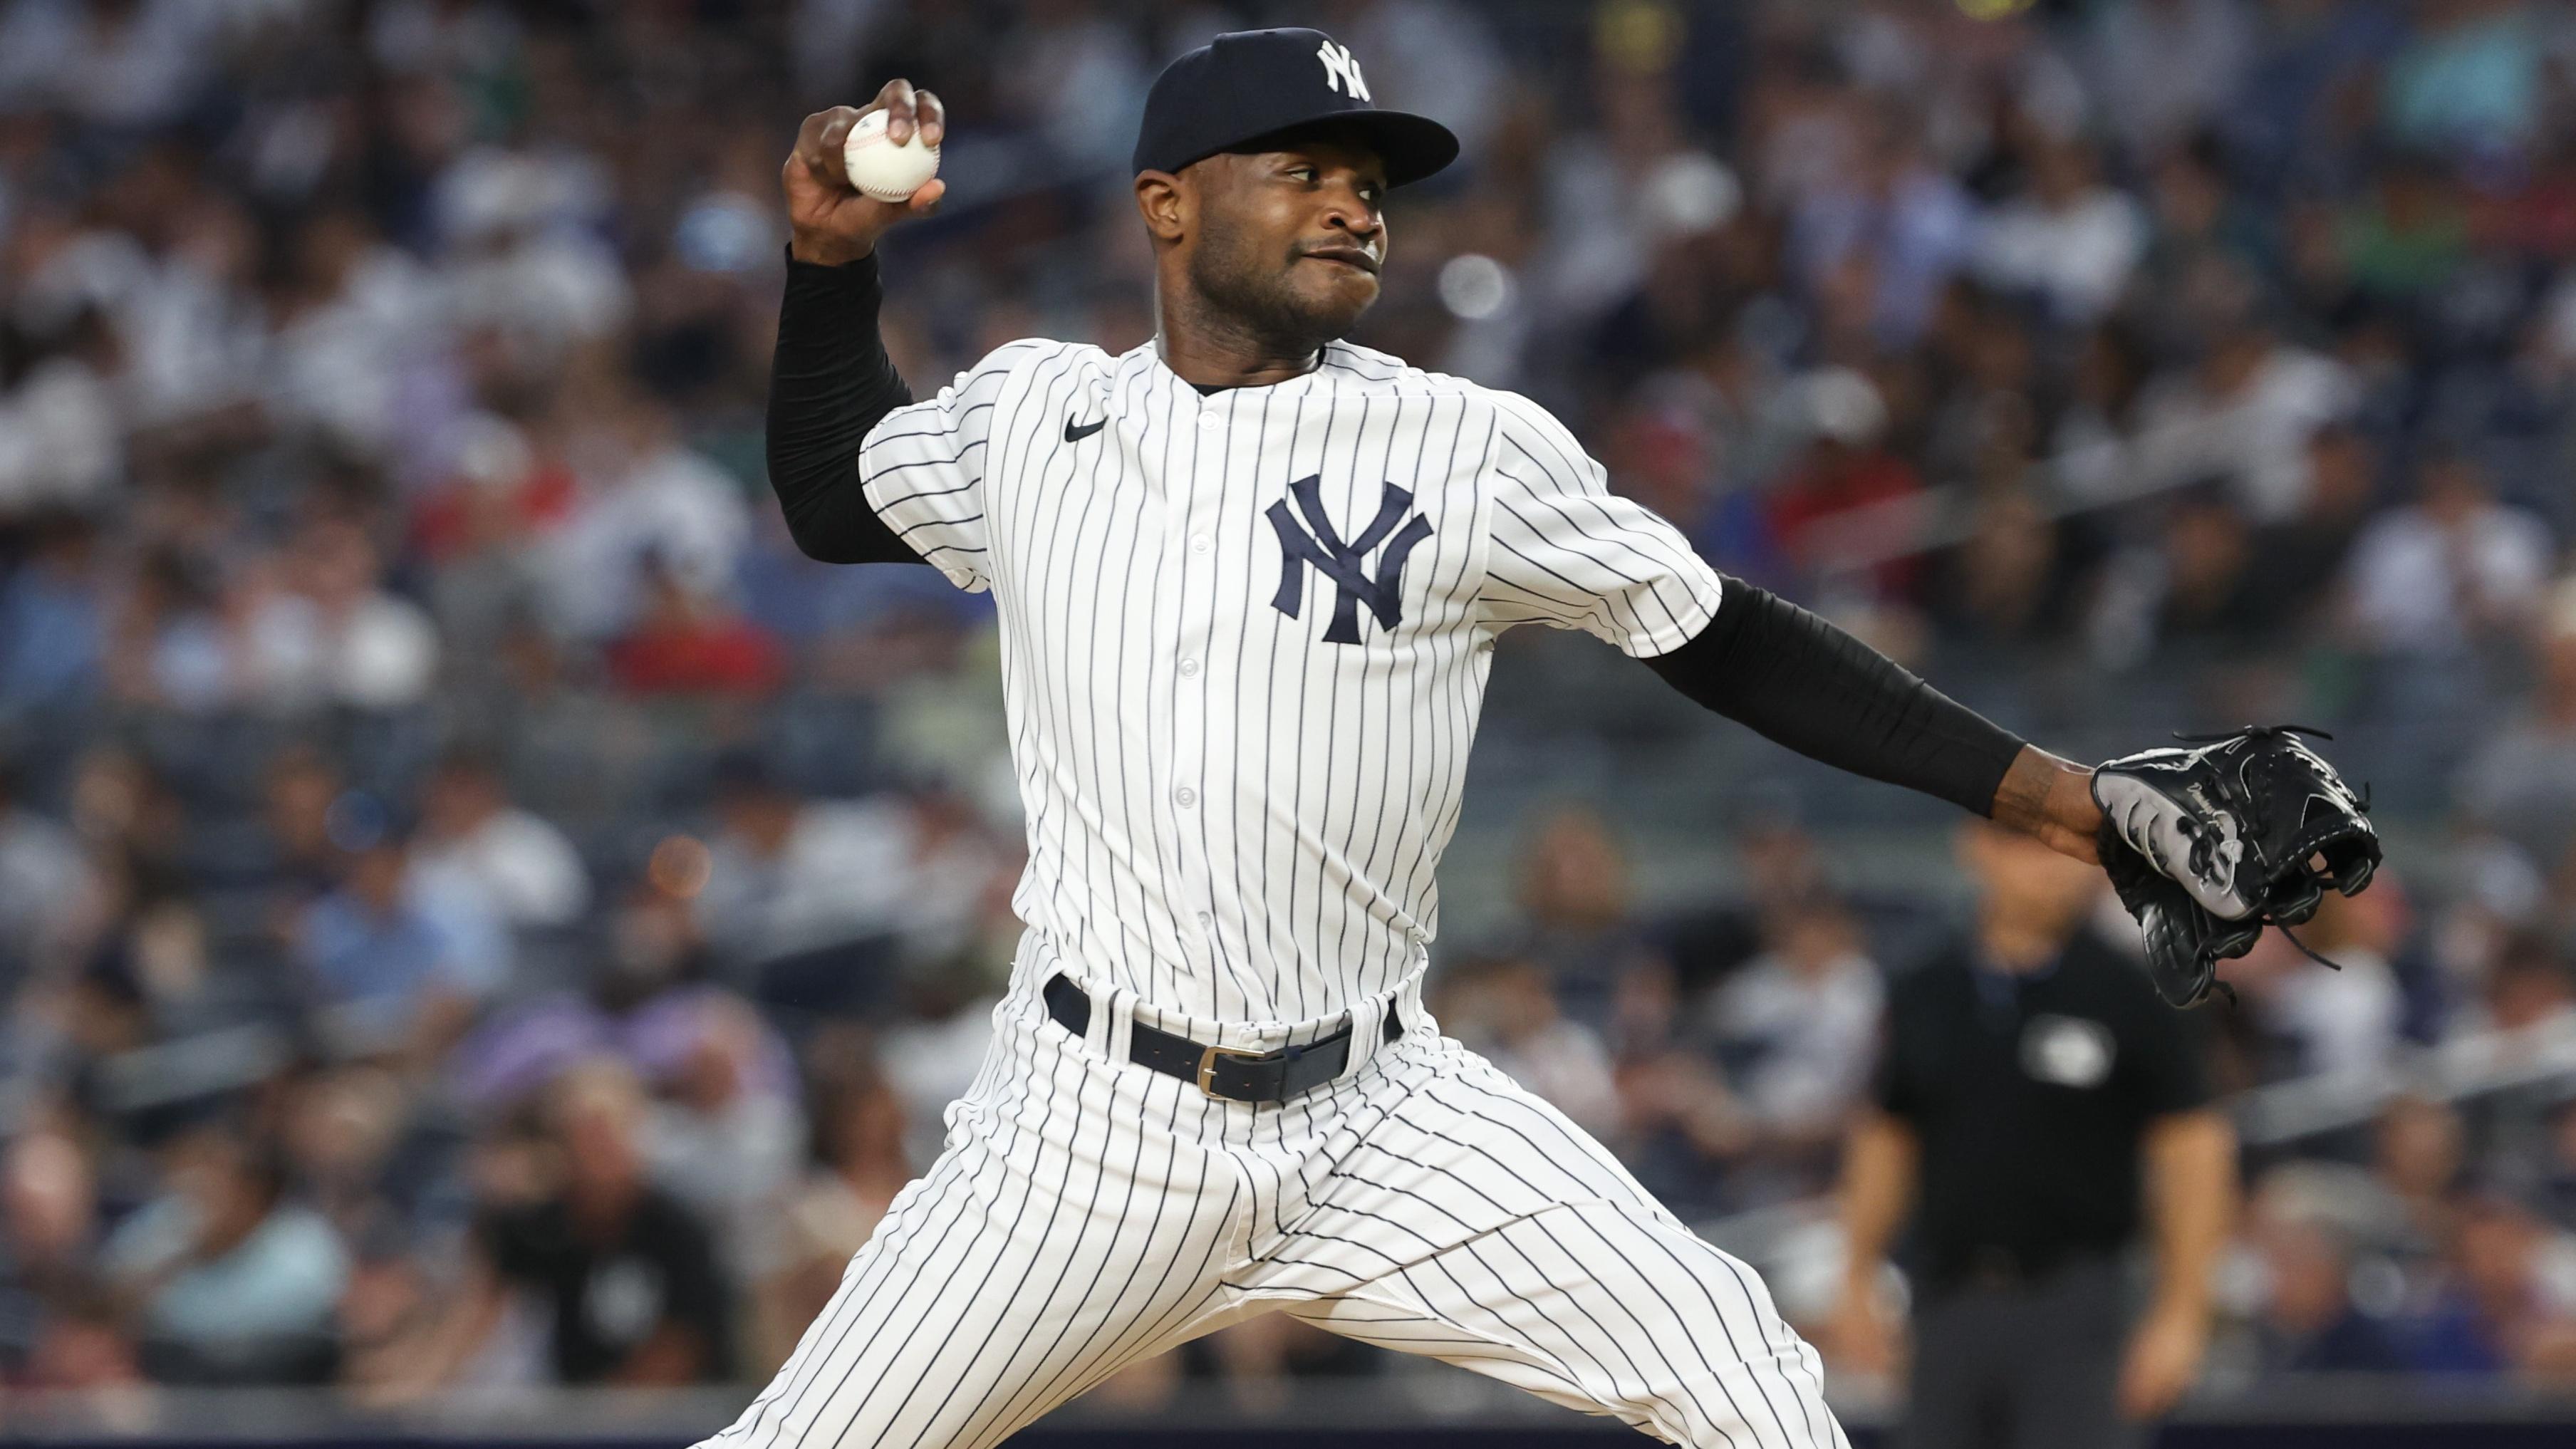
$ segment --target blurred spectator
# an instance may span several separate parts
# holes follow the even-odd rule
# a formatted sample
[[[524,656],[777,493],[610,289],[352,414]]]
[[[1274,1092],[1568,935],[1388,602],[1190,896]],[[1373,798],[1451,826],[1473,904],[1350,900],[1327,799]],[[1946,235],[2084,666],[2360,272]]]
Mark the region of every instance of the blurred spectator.
[[[2374,1143],[2373,1172],[2378,1193],[2385,1199],[2385,1211],[2373,1215],[2373,1226],[2384,1236],[2381,1245],[2403,1256],[2423,1259],[2450,1238],[2453,1224],[2453,1192],[2459,1186],[2467,1160],[2466,1131],[2459,1115],[2450,1105],[2416,1096],[2402,1096],[2390,1102],[2380,1115]]]
[[[2576,584],[2561,584],[2549,597],[2540,617],[2539,676],[2533,694],[2519,715],[2487,741],[2463,771],[2458,791],[2464,816],[2477,827],[2501,835],[2541,871],[2556,871],[2567,861],[2570,844],[2576,841]]]
[[[1486,13],[1462,0],[1330,0],[1310,23],[1335,35],[1359,54],[1369,56],[1371,83],[1392,95],[1404,95],[1406,107],[1439,118],[1461,137],[1463,156],[1475,160],[1502,119],[1513,77]],[[1167,48],[1174,51],[1203,42],[1204,35],[1168,36]]]
[[[100,1250],[108,1281],[137,1314],[145,1369],[156,1380],[196,1384],[309,1383],[327,1380],[336,1362],[331,1320],[348,1271],[345,1248],[322,1217],[288,1199],[287,1165],[274,1151],[218,1130],[189,1137],[172,1149],[171,1191],[122,1222]]]
[[[61,958],[100,906],[100,883],[78,840],[62,825],[30,809],[18,796],[20,782],[16,771],[0,761],[0,989],[23,979],[31,969],[52,969],[66,964]]]
[[[1918,339],[1929,319],[1934,302],[1969,248],[1974,220],[1967,197],[1953,178],[1928,162],[1920,133],[1898,114],[1885,111],[1861,128],[1861,150],[1848,167],[1827,170],[1796,207],[1790,221],[1789,250],[1803,281],[1824,308],[1858,321],[1879,344],[1902,347]]]
[[[881,1075],[845,1042],[818,1036],[811,1127],[811,1166],[787,1203],[784,1238],[772,1275],[759,1292],[762,1362],[780,1363],[838,1286],[851,1257],[862,1247],[914,1171],[905,1147],[906,1105]]]
[[[13,714],[30,709],[80,707],[98,687],[107,626],[108,601],[98,530],[90,520],[74,513],[58,513],[32,522],[30,556],[0,589],[0,702],[0,711]]]
[[[2269,629],[2312,631],[2331,618],[2337,577],[2376,500],[2379,460],[2376,448],[2365,435],[2348,425],[2330,424],[2311,434],[2306,448],[2308,483],[2297,513],[2256,531],[2252,549],[2262,566],[2247,571],[2254,607]]]
[[[499,986],[509,972],[509,945],[498,920],[469,883],[417,870],[406,841],[390,834],[353,844],[340,886],[308,908],[297,929],[295,950],[322,1003],[333,1010],[332,1035],[344,1051],[434,1053],[453,1040],[480,1000]]]
[[[1741,1209],[1813,1196],[1831,1185],[1833,1150],[1860,1100],[1881,1028],[1882,983],[1878,966],[1862,953],[1857,924],[1841,905],[1812,887],[1767,898],[1761,922],[1762,949],[1710,990],[1678,1008],[1685,1013],[1661,1039],[1634,1032],[1618,1079],[1630,1154],[1666,1201]]]
[[[262,707],[288,711],[330,704],[366,709],[388,709],[421,701],[435,679],[439,643],[430,619],[418,606],[381,591],[373,548],[359,528],[348,522],[318,522],[303,529],[287,548],[277,589],[265,592],[250,606],[245,626],[242,688]]]
[[[2306,442],[2315,429],[2340,418],[2353,404],[2353,382],[2341,364],[2283,340],[2267,321],[2241,320],[2216,323],[2193,368],[2168,373],[2147,386],[2139,400],[2136,464],[2141,485],[2171,487],[2211,478],[2223,479],[2236,504],[2257,524],[2274,524],[2296,515],[2306,503],[2311,484]],[[2221,306],[2242,310],[2256,304],[2233,300]]]
[[[1769,923],[1769,948],[1719,987],[1708,1003],[1705,1031],[1751,1123],[1781,1157],[1810,1153],[1837,1135],[1866,1088],[1869,1060],[1879,1037],[1883,990],[1880,968],[1865,953],[1857,923],[1839,903],[1820,896],[1774,902]]]
[[[85,305],[72,316],[53,321],[36,354],[16,377],[0,374],[10,386],[0,394],[0,516],[22,516],[50,509],[93,509],[106,504],[122,470],[124,442],[115,384],[124,362],[107,317]]]
[[[310,1204],[354,1247],[388,1235],[400,1235],[433,1190],[424,1180],[446,1165],[435,1149],[424,1150],[411,1093],[401,1079],[377,1066],[363,1065],[317,1074],[298,1085],[286,1110],[281,1139],[282,1150]]]
[[[756,755],[736,754],[719,763],[715,803],[724,829],[712,844],[710,868],[694,909],[700,928],[716,954],[738,970],[796,955],[881,938],[895,939],[925,958],[954,948],[993,859],[973,831],[958,832],[946,817],[955,801],[935,790],[913,800],[885,797],[859,802],[802,800]]]
[[[2556,1103],[2546,1117],[2546,1150],[2541,1154],[2536,1195],[2551,1219],[2562,1231],[2576,1233],[2576,1097]]]
[[[1912,466],[1884,446],[1889,415],[1877,387],[1856,371],[1837,368],[1814,372],[1797,381],[1812,431],[1806,455],[1772,494],[1767,505],[1768,525],[1779,547],[1810,581],[1841,580],[1855,562],[1865,562],[1887,597],[1902,597],[1915,571],[1900,542],[1912,534],[1917,518],[1903,508],[1922,493],[1923,481]]]
[[[1448,967],[1433,1011],[1445,1030],[1595,1135],[1610,1135],[1618,1125],[1620,1103],[1607,1051],[1597,1033],[1560,1015],[1545,972],[1531,962],[1505,958]]]
[[[1629,913],[1628,865],[1607,823],[1587,809],[1571,808],[1554,811],[1526,836],[1517,874],[1520,937],[1515,953],[1543,969],[1561,1010],[1572,1021],[1598,1032],[1612,1031],[1615,997],[1623,978],[1647,962],[1646,948]]]
[[[1699,906],[1658,931],[1658,950],[1672,968],[1675,988],[1684,996],[1700,997],[1766,948],[1764,912],[1770,903],[1807,900],[1828,893],[1829,881],[1819,845],[1790,799],[1774,797],[1758,799],[1732,830],[1737,865],[1726,885],[1735,894],[1713,906]]]
[[[596,641],[616,636],[645,619],[654,573],[667,572],[671,586],[697,598],[723,598],[748,535],[746,504],[738,488],[709,462],[682,444],[668,410],[622,381],[585,382],[567,389],[559,407],[578,410],[565,420],[566,445],[579,485],[571,515],[552,539],[553,555],[544,571],[556,627],[572,637]]]
[[[295,743],[281,749],[267,762],[263,790],[261,826],[269,855],[262,872],[286,912],[297,911],[335,886],[343,865],[340,833],[380,829],[377,802],[365,795],[348,792],[341,768],[322,751]]]
[[[2225,0],[2138,0],[2095,10],[2089,58],[2092,77],[2111,121],[2134,154],[2151,155],[2216,118],[2239,94],[2240,79],[2252,53],[2244,8]]]
[[[373,458],[394,449],[410,421],[402,398],[432,348],[447,332],[435,277],[409,254],[387,243],[372,218],[351,208],[324,207],[303,220],[290,239],[291,259],[272,298],[272,360],[266,370],[264,409],[317,434],[330,447]]]
[[[2527,512],[2496,502],[2481,468],[2455,451],[2430,458],[2419,471],[2416,502],[2379,516],[2358,538],[2347,567],[2352,619],[2363,641],[2379,651],[2402,655],[2457,655],[2482,633],[2518,629],[2538,605],[2553,551],[2545,527]]]
[[[2563,1380],[2576,1374],[2576,1240],[2566,1237],[2513,1201],[2490,1195],[2471,1195],[2460,1207],[2437,1299],[2411,1328],[2410,1366],[2420,1373],[2520,1374],[2539,1380]]]
[[[103,672],[110,696],[123,706],[165,708],[184,714],[201,714],[236,703],[242,688],[242,666],[235,643],[217,609],[219,590],[201,567],[175,551],[156,550],[147,554],[127,581],[110,622]]]
[[[2268,570],[2256,569],[2257,536],[2219,484],[2182,491],[2165,509],[2161,534],[2114,557],[2091,626],[2099,657],[2111,663],[2132,664],[2161,647],[2181,646],[2213,651],[2239,651],[2268,637],[2278,621],[2264,583]]]
[[[2359,1081],[2375,1079],[2387,1069],[2399,1044],[2403,1005],[2391,962],[2390,920],[2382,904],[2329,893],[2312,921],[2298,929],[2298,945],[2279,932],[2268,932],[2230,977],[2281,1057],[2262,1073],[2268,1079],[2315,1075]],[[2326,960],[2320,961],[2299,949],[2299,943]]]
[[[1147,55],[1130,29],[1117,23],[1091,0],[1055,0],[1030,6],[1023,22],[1001,38],[1005,50],[997,70],[1006,79],[997,99],[1011,116],[1047,138],[1075,165],[1087,168],[1114,168],[1127,151],[1142,115],[1144,94],[1154,75]]]
[[[2190,144],[2172,147],[2155,160],[2147,191],[2152,209],[2151,233],[2132,283],[2135,296],[2179,296],[2212,276],[2235,276],[2270,266],[2278,240],[2272,234],[2273,220],[2250,198],[2230,189],[2229,156],[2213,137],[2204,136]],[[2150,315],[2139,319],[2150,332],[2169,336],[2181,318]],[[2293,9],[2312,0],[2289,0],[2275,9]]]
[[[2270,1371],[2296,1373],[2394,1373],[2404,1368],[2404,1360],[2382,1323],[2355,1308],[2348,1289],[2354,1270],[2353,1254],[2332,1225],[2319,1221],[2258,1221],[2252,1236],[2266,1282],[2262,1324],[2264,1364]]]
[[[651,1386],[722,1380],[731,1373],[730,1310],[708,1226],[647,1179],[644,1142],[648,1104],[640,1085],[623,1066],[601,1061],[570,1071],[550,1096],[550,1115],[561,1178],[536,1204],[488,1213],[477,1226],[476,1239],[496,1283],[536,1294],[552,1310],[552,1367],[561,1382]]]
[[[444,758],[423,788],[421,826],[413,847],[418,870],[427,877],[450,872],[469,880],[510,926],[521,928],[571,926],[581,918],[591,899],[587,872],[570,841],[550,821],[512,803],[498,767],[486,756],[459,750]]]
[[[2146,225],[2135,200],[2100,180],[2093,154],[2074,142],[2041,142],[2030,159],[2028,191],[1996,207],[1980,220],[1968,266],[1983,282],[2002,291],[2038,295],[2055,321],[2071,326],[2090,325],[2120,297],[2147,244]]]
[[[2388,126],[2402,140],[2492,158],[2525,145],[2539,117],[2543,50],[2534,33],[2534,17],[2520,0],[2439,0],[2415,7],[2421,24],[2413,38],[2391,60],[2385,93]]]
[[[2338,222],[2336,239],[2342,266],[2351,284],[2362,296],[2402,304],[2436,296],[2468,260],[2469,218],[2450,179],[2432,162],[2409,156],[2380,171],[2369,195],[2350,207]]]
[[[0,97],[17,104],[42,101],[69,107],[89,121],[120,127],[136,127],[172,119],[194,100],[223,21],[220,15],[177,0],[115,0],[98,6],[38,3],[14,4],[0,23],[0,54],[9,58],[0,68]]]
[[[75,1143],[57,1131],[37,1130],[18,1133],[0,1156],[0,1286],[0,1383],[26,1383],[50,1378],[46,1365],[61,1367],[75,1342],[92,1336],[83,1319],[83,1306],[96,1296],[89,1265],[101,1238],[96,1180],[89,1161]],[[110,1319],[106,1336],[123,1368],[106,1377],[130,1377],[135,1372]]]
[[[563,521],[573,505],[577,483],[561,459],[539,454],[526,430],[506,416],[477,412],[456,423],[451,475],[428,486],[414,501],[410,521],[411,543],[434,569],[428,597],[444,639],[460,648],[450,668],[476,671],[478,650],[496,645],[514,617],[533,608],[543,596],[540,541]]]
[[[2576,1023],[2576,975],[2559,944],[2545,936],[2525,933],[2507,942],[2487,982],[2482,1012],[2471,1018],[2491,1030],[2515,1033],[2546,1033]]]
[[[906,1111],[905,1150],[914,1161],[928,1162],[946,1139],[945,1107],[966,1095],[983,1063],[992,1038],[994,1010],[1000,999],[1007,963],[979,963],[966,956],[917,956],[903,972],[901,987],[902,1018],[881,1029],[874,1054],[877,1066]],[[986,887],[999,902],[1007,902],[1010,888],[998,874]]]
[[[647,564],[643,604],[631,627],[607,648],[606,658],[613,677],[622,688],[640,694],[766,694],[783,683],[787,666],[780,644],[762,628],[717,598],[694,592],[659,560]]]
[[[571,146],[543,145],[519,149],[489,144],[459,155],[439,184],[433,204],[441,236],[452,248],[443,277],[455,323],[493,330],[534,358],[557,361],[579,342],[612,335],[635,310],[631,281],[595,229],[609,203],[609,181],[599,160]]]
[[[645,1068],[661,1089],[650,1111],[644,1140],[655,1183],[714,1230],[729,1282],[756,1283],[772,1272],[780,1256],[780,1220],[806,1138],[791,1057],[747,1001],[707,991],[645,1009],[629,1029]]]

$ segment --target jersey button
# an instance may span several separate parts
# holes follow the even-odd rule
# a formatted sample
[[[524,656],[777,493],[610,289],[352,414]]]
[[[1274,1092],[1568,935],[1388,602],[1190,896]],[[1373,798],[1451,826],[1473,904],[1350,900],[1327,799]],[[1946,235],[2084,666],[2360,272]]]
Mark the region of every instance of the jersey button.
[[[1212,413],[1202,413],[1198,419],[1198,426],[1202,431],[1213,432],[1222,426],[1221,420]]]
[[[1199,663],[1194,659],[1184,659],[1179,662],[1178,669],[1180,674],[1184,677],[1193,677],[1199,672]]]
[[[1212,540],[1202,535],[1193,537],[1190,542],[1190,548],[1193,553],[1204,555],[1212,549]]]
[[[1176,803],[1182,808],[1186,809],[1194,806],[1197,799],[1197,794],[1192,788],[1184,786],[1177,789],[1174,796]]]
[[[1212,927],[1213,921],[1212,914],[1206,911],[1200,911],[1196,913],[1197,923],[1203,928]]]

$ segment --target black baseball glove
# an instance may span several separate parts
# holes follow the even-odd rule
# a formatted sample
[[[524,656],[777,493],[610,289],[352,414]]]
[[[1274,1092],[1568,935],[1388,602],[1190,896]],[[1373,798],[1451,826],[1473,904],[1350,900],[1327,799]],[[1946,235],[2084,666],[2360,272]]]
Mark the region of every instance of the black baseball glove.
[[[2251,728],[2188,748],[2159,748],[2105,762],[2095,770],[2091,792],[2104,813],[2097,849],[2119,897],[2144,930],[2150,972],[2161,994],[2177,1008],[2194,1005],[2225,985],[2216,980],[2217,962],[2246,955],[2266,925],[2295,926],[2313,917],[2329,884],[2348,897],[2364,889],[2381,860],[2380,842],[2367,818],[2367,805],[2299,735],[2323,732],[2278,726]]]

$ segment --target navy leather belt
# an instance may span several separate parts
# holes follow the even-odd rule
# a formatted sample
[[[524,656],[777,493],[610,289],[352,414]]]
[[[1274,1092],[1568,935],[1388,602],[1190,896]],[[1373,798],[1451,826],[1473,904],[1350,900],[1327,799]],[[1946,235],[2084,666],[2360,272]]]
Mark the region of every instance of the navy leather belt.
[[[1260,1053],[1213,1046],[1136,1021],[1131,1024],[1129,1058],[1136,1064],[1193,1083],[1213,1097],[1249,1103],[1280,1104],[1339,1077],[1349,1061],[1353,1028],[1349,1026],[1312,1042]],[[1043,993],[1050,1017],[1078,1037],[1087,1034],[1094,1006],[1091,997],[1061,972],[1047,980]],[[1391,1043],[1403,1033],[1400,1020],[1391,1003],[1384,1024],[1384,1040]]]

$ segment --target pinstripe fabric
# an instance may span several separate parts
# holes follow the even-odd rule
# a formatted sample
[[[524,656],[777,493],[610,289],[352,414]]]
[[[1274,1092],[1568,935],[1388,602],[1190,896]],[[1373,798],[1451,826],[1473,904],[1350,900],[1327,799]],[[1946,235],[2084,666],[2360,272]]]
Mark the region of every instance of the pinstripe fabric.
[[[1453,829],[1495,635],[1521,622],[1585,629],[1638,656],[1678,647],[1708,622],[1719,581],[1666,523],[1616,495],[1560,424],[1529,402],[1338,343],[1302,378],[1203,397],[1167,370],[1150,345],[1124,355],[1033,340],[1009,344],[932,398],[890,414],[871,433],[858,465],[871,505],[953,582],[997,597],[1011,745],[1028,815],[1029,863],[1013,902],[1028,926],[986,1063],[929,1175],[902,1194],[776,1380],[715,1443],[729,1449],[989,1445],[1129,1363],[1253,1313],[1283,1309],[1336,1332],[1450,1360],[1679,1443],[1747,1449],[1837,1449],[1816,1365],[1748,1270],[1693,1237],[1563,1116],[1439,1033],[1420,1008],[1419,978],[1437,922],[1436,865]],[[1263,1051],[1351,1025],[1355,1052],[1342,1078],[1280,1107],[1225,1102],[1126,1061],[1138,1020],[1215,1045]],[[1080,1041],[1045,1016],[1039,992],[1061,970],[1103,1003]],[[1379,1030],[1393,1008],[1407,1031],[1390,1045]]]
[[[1670,1443],[1743,1449],[1835,1449],[1845,1443],[1823,1403],[1819,1367],[1749,1269],[1694,1237],[1577,1127],[1439,1031],[1404,992],[1405,1035],[1333,1084],[1281,1108],[1208,1099],[1189,1084],[1126,1063],[1119,1016],[1102,1012],[1088,1040],[1074,1039],[1018,991],[997,1010],[997,1037],[973,1092],[951,1110],[948,1148],[929,1174],[902,1194],[771,1387],[710,1445],[718,1449],[989,1445],[1130,1363],[1252,1314],[1282,1309],[1336,1333],[1460,1364],[1575,1408],[1613,1415]]]
[[[1152,343],[1115,357],[1091,347],[1035,340],[1008,343],[932,398],[889,414],[871,433],[858,463],[868,498],[888,523],[960,586],[996,594],[1013,755],[1027,809],[1030,861],[1014,905],[1090,987],[1130,989],[1157,1008],[1199,1021],[1242,1024],[1323,1021],[1417,973],[1437,927],[1436,866],[1453,828],[1495,635],[1522,621],[1585,629],[1638,656],[1668,652],[1704,627],[1718,600],[1718,578],[1662,519],[1615,494],[1564,427],[1529,401],[1336,342],[1315,371],[1279,384],[1202,396],[1162,365]],[[1428,527],[1392,574],[1395,625],[1342,602],[1343,583],[1289,559],[1276,509],[1309,477],[1329,531],[1355,541],[1400,489],[1411,501],[1352,575],[1374,580],[1413,518]],[[1356,619],[1356,642],[1327,641],[1337,606]],[[1104,428],[1068,442],[1069,423]]]

